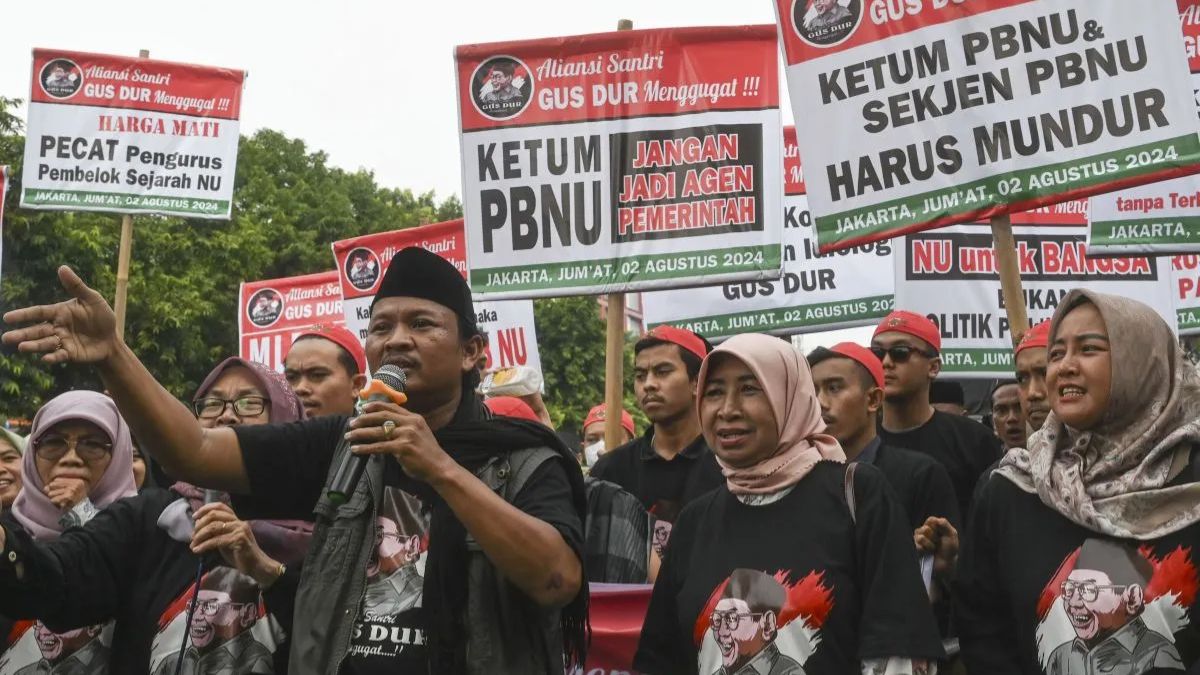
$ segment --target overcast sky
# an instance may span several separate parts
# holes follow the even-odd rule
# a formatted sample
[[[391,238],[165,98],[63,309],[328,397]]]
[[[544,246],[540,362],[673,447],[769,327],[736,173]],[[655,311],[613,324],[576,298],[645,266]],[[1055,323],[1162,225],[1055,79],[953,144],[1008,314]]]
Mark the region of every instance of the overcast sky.
[[[266,127],[303,139],[311,149],[325,150],[337,167],[373,170],[380,185],[435,192],[441,197],[462,193],[452,55],[455,45],[600,32],[615,29],[618,19],[630,18],[638,29],[684,25],[739,25],[774,22],[771,0],[612,0],[596,3],[573,0],[509,0],[505,2],[426,0],[354,0],[273,2],[260,0],[212,0],[203,3],[121,0],[102,2],[70,0],[54,3],[52,12],[42,3],[4,2],[4,23],[11,27],[0,46],[0,96],[29,98],[31,48],[44,47],[130,55],[147,48],[153,58],[243,69],[249,73],[242,108],[242,133]]]
[[[0,46],[0,96],[29,99],[31,49],[41,47],[136,56],[139,49],[149,49],[152,58],[242,69],[248,72],[242,108],[241,133],[267,127],[304,140],[310,149],[327,151],[332,164],[351,170],[363,168],[373,171],[381,186],[436,192],[440,198],[462,193],[453,58],[455,45],[612,31],[620,18],[632,19],[635,28],[683,26],[769,24],[775,21],[771,0],[611,0],[595,3],[572,0],[510,0],[501,3],[472,0],[354,0],[273,2],[258,0],[210,0],[201,4],[132,0],[59,0],[50,12],[44,3],[4,2],[4,23],[10,28]],[[805,349],[846,337],[845,333],[806,337]],[[854,339],[870,339],[860,328],[847,334]],[[790,109],[783,95],[785,124],[792,124]]]

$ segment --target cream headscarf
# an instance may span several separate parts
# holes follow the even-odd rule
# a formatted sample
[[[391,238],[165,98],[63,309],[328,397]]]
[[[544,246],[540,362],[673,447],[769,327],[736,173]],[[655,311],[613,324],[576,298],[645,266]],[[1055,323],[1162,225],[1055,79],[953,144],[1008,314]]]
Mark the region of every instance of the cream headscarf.
[[[1096,428],[1084,431],[1067,428],[1052,411],[1041,429],[1029,438],[1028,449],[1013,448],[1004,458],[997,472],[1025,491],[1037,494],[1043,503],[1071,520],[1095,532],[1121,538],[1153,540],[1200,522],[1200,482],[1165,487],[1187,467],[1191,448],[1200,441],[1200,374],[1187,360],[1168,324],[1150,307],[1130,299],[1077,289],[1066,295],[1054,316],[1049,336],[1052,350],[1063,316],[1084,303],[1095,304],[1105,322],[1110,341],[1112,370],[1110,395],[1105,414]]]
[[[822,459],[846,462],[844,452],[836,439],[826,433],[810,370],[806,360],[789,344],[777,338],[759,334],[744,334],[732,338],[713,350],[705,360],[698,375],[698,389],[703,393],[711,362],[720,355],[731,355],[744,362],[762,386],[772,409],[779,433],[778,447],[773,454],[756,465],[748,468],[734,468],[717,459],[723,471],[730,492],[740,495],[771,494],[797,484]],[[711,448],[715,439],[707,439]],[[703,399],[702,394],[698,401],[698,408]]]

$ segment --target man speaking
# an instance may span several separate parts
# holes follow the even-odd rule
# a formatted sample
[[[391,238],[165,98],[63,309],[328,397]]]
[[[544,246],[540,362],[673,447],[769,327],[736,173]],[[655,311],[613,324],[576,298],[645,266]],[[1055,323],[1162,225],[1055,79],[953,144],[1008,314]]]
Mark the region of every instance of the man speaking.
[[[585,499],[581,473],[569,450],[549,430],[532,423],[490,417],[474,393],[483,341],[476,324],[469,287],[451,264],[421,248],[407,248],[391,261],[373,305],[365,349],[372,371],[390,363],[406,373],[408,406],[373,401],[353,420],[333,415],[285,425],[202,429],[188,410],[159,385],[116,334],[114,314],[103,298],[64,266],[58,274],[72,300],[8,312],[6,323],[30,325],[4,334],[4,342],[27,352],[40,352],[47,363],[92,363],[133,431],[169,474],[195,484],[233,493],[238,513],[250,518],[315,519],[316,527],[297,593],[290,666],[292,673],[448,673],[560,673],[584,659],[587,597],[581,561]],[[422,597],[384,605],[397,611],[364,610],[369,568],[377,565],[378,549],[415,537],[428,538],[423,583],[409,591]],[[325,493],[328,478],[349,452],[369,458],[361,481],[346,503],[332,503]],[[380,518],[390,519],[407,531],[381,531]]]

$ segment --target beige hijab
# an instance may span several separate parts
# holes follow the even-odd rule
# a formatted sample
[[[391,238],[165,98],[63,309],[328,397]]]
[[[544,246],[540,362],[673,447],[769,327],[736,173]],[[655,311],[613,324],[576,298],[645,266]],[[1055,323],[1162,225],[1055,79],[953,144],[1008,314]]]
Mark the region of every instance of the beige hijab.
[[[1167,487],[1188,465],[1190,450],[1200,442],[1200,374],[1186,358],[1169,326],[1150,307],[1130,299],[1077,289],[1066,295],[1054,316],[1050,331],[1051,349],[1064,315],[1089,301],[1098,308],[1109,332],[1112,367],[1111,391],[1106,412],[1095,429],[1080,431],[1065,426],[1052,411],[1041,430],[1029,437],[1028,449],[1014,448],[1005,456],[997,472],[1025,491],[1037,494],[1044,504],[1090,530],[1115,537],[1150,541],[1200,522],[1200,482]]]
[[[760,383],[770,404],[779,432],[778,446],[773,454],[752,467],[734,468],[718,460],[731,493],[742,495],[772,494],[798,483],[823,458],[845,463],[845,453],[836,439],[826,433],[810,370],[806,360],[788,343],[780,339],[759,334],[744,334],[731,338],[713,350],[705,360],[698,377],[698,387],[702,395],[712,360],[720,355],[732,355],[745,363]]]

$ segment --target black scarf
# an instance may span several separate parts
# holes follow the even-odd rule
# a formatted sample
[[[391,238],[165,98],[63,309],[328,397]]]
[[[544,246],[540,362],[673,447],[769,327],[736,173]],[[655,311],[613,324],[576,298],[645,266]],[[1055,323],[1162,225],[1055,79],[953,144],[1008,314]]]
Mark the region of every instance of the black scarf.
[[[467,602],[468,551],[466,545],[466,529],[443,499],[425,484],[417,481],[418,496],[432,506],[429,548],[423,587],[424,605],[431,614],[429,630],[430,672],[453,675],[465,673],[464,629],[461,621]],[[572,488],[573,503],[582,524],[586,515],[586,494],[581,470],[573,455],[554,432],[542,424],[504,417],[492,418],[476,397],[472,394],[465,396],[452,422],[434,434],[439,444],[462,466],[473,473],[485,466],[489,460],[523,449],[541,447],[552,449],[560,455]],[[584,572],[579,593],[562,611],[563,652],[569,665],[584,665],[587,644],[588,589]]]

